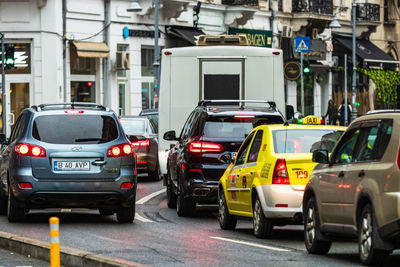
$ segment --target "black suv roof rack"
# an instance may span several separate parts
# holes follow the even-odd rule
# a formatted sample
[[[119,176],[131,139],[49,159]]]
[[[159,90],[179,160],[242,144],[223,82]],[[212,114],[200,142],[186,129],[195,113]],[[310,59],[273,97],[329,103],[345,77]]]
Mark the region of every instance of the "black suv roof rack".
[[[276,109],[276,104],[274,101],[258,100],[201,100],[198,102],[198,106],[206,107],[207,106],[215,104],[225,104],[230,103],[235,104],[239,103],[241,108],[244,108],[244,104],[247,103],[256,103],[269,104],[270,108],[277,110]]]
[[[89,107],[101,109],[107,111],[109,111],[109,108],[105,107],[102,105],[96,103],[84,102],[63,102],[59,103],[55,103],[41,104],[37,106],[30,107],[36,109],[36,111],[41,111],[43,108],[55,106],[70,106],[72,110],[73,109],[76,107]]]

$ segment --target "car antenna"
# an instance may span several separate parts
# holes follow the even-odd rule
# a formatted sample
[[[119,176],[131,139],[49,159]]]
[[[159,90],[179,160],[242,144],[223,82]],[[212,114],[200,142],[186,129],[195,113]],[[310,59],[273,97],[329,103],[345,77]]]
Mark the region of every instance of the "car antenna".
[[[283,125],[285,126],[289,126],[289,122],[286,120]]]

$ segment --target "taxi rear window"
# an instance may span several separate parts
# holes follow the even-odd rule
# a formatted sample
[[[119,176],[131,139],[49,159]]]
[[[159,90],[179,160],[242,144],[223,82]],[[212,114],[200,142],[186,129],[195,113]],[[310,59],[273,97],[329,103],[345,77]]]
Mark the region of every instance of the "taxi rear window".
[[[337,141],[343,133],[343,131],[329,130],[292,129],[286,130],[277,130],[273,131],[274,147],[275,153],[311,153],[315,150],[320,149],[325,149],[331,152]]]

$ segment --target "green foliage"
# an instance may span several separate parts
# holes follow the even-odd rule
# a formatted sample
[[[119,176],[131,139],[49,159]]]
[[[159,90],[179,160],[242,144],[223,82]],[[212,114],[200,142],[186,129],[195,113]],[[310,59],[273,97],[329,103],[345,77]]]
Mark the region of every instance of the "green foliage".
[[[399,83],[400,85],[400,72],[389,70],[376,69],[372,69],[358,68],[357,70],[361,73],[368,76],[371,80],[372,79],[376,86],[376,98],[377,104],[386,107],[392,107],[396,106],[397,100],[397,92],[396,88]]]

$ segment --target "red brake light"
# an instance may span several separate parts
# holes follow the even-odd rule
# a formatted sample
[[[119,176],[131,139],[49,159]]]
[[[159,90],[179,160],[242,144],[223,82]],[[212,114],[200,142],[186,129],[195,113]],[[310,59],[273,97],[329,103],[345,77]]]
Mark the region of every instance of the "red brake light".
[[[20,154],[18,155],[37,157],[44,157],[46,156],[46,152],[44,148],[36,145],[20,143],[18,144],[16,144],[14,149],[16,153]]]
[[[64,112],[68,114],[81,114],[85,112],[82,110],[65,110]]]
[[[32,184],[28,182],[21,182],[18,184],[21,189],[32,189]]]
[[[219,152],[223,151],[223,149],[221,145],[214,143],[212,143],[199,141],[197,142],[192,142],[189,146],[189,152],[196,153],[215,152]]]
[[[167,55],[171,55],[173,53],[169,51],[165,51],[164,54]]]
[[[129,189],[133,187],[133,183],[129,182],[125,182],[121,184],[120,188],[123,189]]]
[[[251,119],[255,118],[255,115],[244,115],[240,114],[242,115],[234,115],[234,119]]]
[[[286,160],[281,158],[277,160],[274,171],[273,175],[272,184],[290,184],[290,182],[286,165]]]
[[[120,145],[116,145],[109,148],[107,152],[107,156],[110,157],[117,157],[131,155],[133,154],[133,149],[131,145],[132,144],[122,144]]]
[[[148,139],[144,139],[146,140],[140,140],[136,142],[134,142],[131,144],[135,147],[148,147],[150,144],[150,140]]]
[[[276,51],[274,51],[273,54],[276,55],[280,55],[280,52]]]

